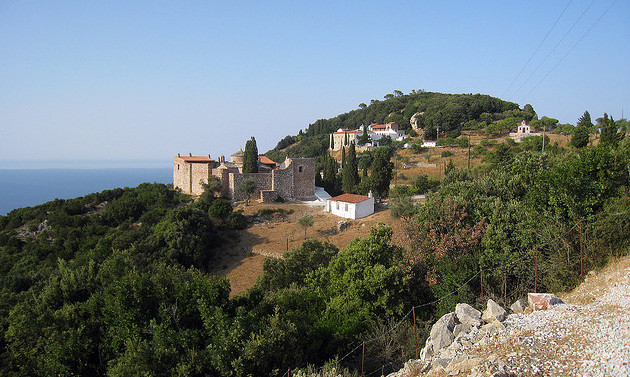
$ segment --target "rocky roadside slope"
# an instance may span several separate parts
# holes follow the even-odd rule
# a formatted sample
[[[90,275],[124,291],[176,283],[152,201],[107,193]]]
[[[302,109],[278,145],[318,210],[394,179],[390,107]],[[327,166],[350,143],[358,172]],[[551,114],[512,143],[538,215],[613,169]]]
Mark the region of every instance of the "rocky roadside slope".
[[[510,314],[490,300],[483,314],[466,304],[459,304],[455,312],[446,315],[436,322],[419,360],[410,360],[400,372],[392,373],[388,377],[442,376],[582,376],[630,376],[630,257],[611,265],[599,273],[591,272],[582,285],[572,292],[562,296],[563,303],[551,305],[550,309],[534,311],[527,307],[523,313],[513,304],[514,311]]]

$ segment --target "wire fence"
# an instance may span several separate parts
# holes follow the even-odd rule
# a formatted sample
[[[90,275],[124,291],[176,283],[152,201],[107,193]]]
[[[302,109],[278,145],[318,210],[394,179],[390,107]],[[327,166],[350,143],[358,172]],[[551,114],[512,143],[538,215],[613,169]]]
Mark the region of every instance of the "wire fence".
[[[451,296],[456,294],[474,280],[485,272],[508,268],[532,256],[532,254],[545,247],[551,246],[559,239],[566,236],[572,232],[579,226],[581,227],[581,222],[576,222],[572,227],[552,239],[545,242],[536,244],[535,246],[517,257],[496,266],[481,268],[466,281],[450,292],[432,301],[417,305],[415,305],[392,326],[384,334],[390,334],[406,321],[409,316],[415,313],[415,309],[421,308],[438,304]],[[392,367],[396,362],[392,362],[382,365],[366,374],[364,370],[365,352],[365,346],[379,339],[379,335],[362,341],[343,356],[334,362],[339,365],[358,350],[363,348],[361,377],[369,376],[373,375],[379,371],[383,372],[386,367]],[[317,374],[324,376],[324,366],[317,368]],[[291,377],[291,372],[290,368],[284,373],[283,377]],[[416,348],[416,355],[418,351]]]

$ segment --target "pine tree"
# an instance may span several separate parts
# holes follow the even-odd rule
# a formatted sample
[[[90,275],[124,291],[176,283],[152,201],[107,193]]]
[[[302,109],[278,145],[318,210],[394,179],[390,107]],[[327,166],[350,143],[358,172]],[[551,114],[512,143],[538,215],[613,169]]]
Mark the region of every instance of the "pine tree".
[[[258,173],[258,151],[255,138],[251,136],[251,139],[246,142],[243,160],[243,164],[242,171],[244,173]]]
[[[360,183],[360,179],[358,173],[358,166],[357,164],[355,147],[353,143],[351,143],[349,148],[349,152],[343,167],[342,180],[342,191],[346,193],[356,193],[357,187]]]

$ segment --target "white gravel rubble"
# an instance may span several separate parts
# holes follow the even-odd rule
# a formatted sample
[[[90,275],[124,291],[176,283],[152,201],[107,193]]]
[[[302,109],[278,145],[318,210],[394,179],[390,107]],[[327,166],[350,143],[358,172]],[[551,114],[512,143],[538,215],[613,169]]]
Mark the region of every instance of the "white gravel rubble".
[[[630,376],[630,259],[625,259],[622,268],[603,276],[591,277],[572,295],[578,300],[567,299],[569,303],[552,306],[551,309],[532,312],[528,314],[510,314],[503,323],[507,328],[481,337],[474,331],[466,336],[472,340],[469,347],[450,347],[456,352],[455,357],[464,356],[483,360],[467,372],[447,373],[453,375],[493,376],[497,371],[518,376]],[[426,375],[408,368],[397,376],[412,376]],[[432,370],[428,375],[435,375]],[[593,283],[598,278],[598,284]],[[578,304],[573,301],[586,303]],[[419,367],[421,362],[417,361]]]

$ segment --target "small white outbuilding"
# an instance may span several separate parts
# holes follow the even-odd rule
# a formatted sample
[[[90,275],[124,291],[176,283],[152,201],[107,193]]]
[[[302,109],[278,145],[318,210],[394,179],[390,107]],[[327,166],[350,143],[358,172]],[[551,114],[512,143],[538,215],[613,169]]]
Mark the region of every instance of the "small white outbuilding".
[[[366,217],[374,213],[374,199],[371,195],[367,196],[352,194],[343,194],[338,196],[327,199],[325,211],[344,218],[355,219]]]

